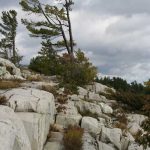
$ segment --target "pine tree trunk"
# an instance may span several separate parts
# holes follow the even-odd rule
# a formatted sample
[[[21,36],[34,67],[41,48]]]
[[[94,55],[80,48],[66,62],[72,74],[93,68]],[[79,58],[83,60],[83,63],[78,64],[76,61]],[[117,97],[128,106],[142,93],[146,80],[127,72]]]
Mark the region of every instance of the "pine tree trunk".
[[[73,40],[72,29],[70,17],[69,10],[69,6],[70,5],[66,4],[66,9],[68,22],[69,30],[70,44],[71,54],[70,54],[72,59],[73,57],[74,59],[74,51],[73,47],[74,45]],[[68,3],[67,0],[66,3]]]
[[[15,43],[15,38],[13,38],[13,44],[12,42],[13,46],[12,44],[13,50],[13,62],[16,66],[16,56]]]

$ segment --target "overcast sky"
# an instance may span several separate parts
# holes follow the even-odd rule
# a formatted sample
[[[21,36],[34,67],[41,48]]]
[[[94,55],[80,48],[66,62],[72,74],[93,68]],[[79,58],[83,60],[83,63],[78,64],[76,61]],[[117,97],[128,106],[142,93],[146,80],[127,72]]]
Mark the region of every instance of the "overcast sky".
[[[136,81],[142,82],[150,78],[150,0],[74,0],[75,4],[71,13],[71,17],[73,29],[74,39],[77,43],[78,47],[85,51],[86,54],[90,59],[98,68],[100,73],[111,75],[120,76],[127,79],[129,81],[138,80]],[[28,33],[29,33],[23,25],[19,24],[17,38],[17,46],[23,56],[24,55],[23,63],[29,63],[30,58],[36,55],[40,48],[40,40],[29,37]],[[19,0],[0,0],[0,11],[5,10],[11,9],[15,9],[18,13],[18,21],[23,17],[23,13],[19,4]],[[48,0],[41,0],[44,2],[48,2]]]

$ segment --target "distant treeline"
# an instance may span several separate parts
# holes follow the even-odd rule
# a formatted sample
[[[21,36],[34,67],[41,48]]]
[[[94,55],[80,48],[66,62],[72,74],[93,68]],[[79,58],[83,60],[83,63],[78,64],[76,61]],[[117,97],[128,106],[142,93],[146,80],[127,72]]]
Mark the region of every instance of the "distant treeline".
[[[125,80],[119,77],[113,77],[112,79],[108,77],[103,77],[105,78],[103,78],[98,79],[97,77],[96,82],[97,82],[101,83],[107,86],[112,87],[118,91],[122,91],[127,92],[129,91],[134,93],[145,94],[150,94],[150,88],[149,86],[145,86],[147,85],[146,83],[148,83],[150,80],[146,82],[145,82],[145,84],[138,83],[137,81],[136,81],[129,83]]]

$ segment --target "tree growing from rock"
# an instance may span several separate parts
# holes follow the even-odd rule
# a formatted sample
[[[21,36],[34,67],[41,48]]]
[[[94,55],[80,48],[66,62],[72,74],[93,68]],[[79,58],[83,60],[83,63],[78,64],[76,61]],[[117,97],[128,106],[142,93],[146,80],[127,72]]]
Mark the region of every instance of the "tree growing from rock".
[[[22,58],[22,56],[19,56],[16,48],[16,32],[18,24],[17,19],[17,12],[14,10],[10,10],[8,11],[3,11],[2,14],[0,25],[0,33],[2,36],[2,38],[0,42],[0,46],[1,52],[0,51],[1,56],[12,61],[15,64],[19,63],[19,62]]]
[[[49,40],[50,48],[52,48],[56,50],[67,50],[67,51],[71,58],[74,58],[74,46],[75,44],[73,40],[72,29],[70,18],[70,16],[71,6],[74,4],[72,0],[55,0],[55,4],[44,4],[39,1],[41,0],[22,0],[20,3],[24,11],[28,12],[31,14],[37,15],[39,19],[38,21],[29,20],[25,19],[22,19],[22,22],[30,32],[30,36],[33,37],[41,37],[42,39]]]

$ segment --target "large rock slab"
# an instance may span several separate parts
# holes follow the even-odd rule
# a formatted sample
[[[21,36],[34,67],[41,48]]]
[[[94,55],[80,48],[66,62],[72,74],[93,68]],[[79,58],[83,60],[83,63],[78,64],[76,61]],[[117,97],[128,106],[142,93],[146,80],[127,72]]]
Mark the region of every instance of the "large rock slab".
[[[24,80],[24,79],[21,75],[20,69],[18,68],[12,63],[8,60],[1,58],[0,59],[0,79],[17,79]]]
[[[88,92],[88,99],[100,102],[106,102],[107,101],[106,97],[105,97],[94,92]]]
[[[75,105],[80,113],[85,114],[83,113],[88,112],[94,114],[101,115],[102,114],[101,107],[99,105],[89,102],[85,102],[87,101],[79,100],[81,101],[77,101],[76,100]]]
[[[100,141],[98,143],[98,147],[99,149],[97,150],[115,150],[115,148],[111,147],[111,146]]]
[[[0,106],[0,150],[31,150],[31,146],[23,124],[19,117],[16,115],[12,109],[6,106]]]
[[[63,127],[67,128],[69,125],[78,126],[80,123],[82,116],[78,114],[79,115],[63,115],[59,114],[61,115],[58,114],[56,117],[56,123],[62,125],[63,125]]]
[[[99,125],[97,119],[90,117],[83,117],[81,123],[81,127],[85,129],[85,131],[89,131],[88,132],[93,134],[94,135],[95,135],[99,133],[100,133],[101,128],[100,130]]]
[[[43,150],[43,147],[46,141],[48,133],[49,133],[50,124],[53,124],[54,123],[51,115],[47,114],[30,113],[28,112],[29,113],[20,112],[15,113],[17,114],[20,119],[21,119],[23,123],[27,134],[30,141],[30,142],[32,149],[33,150]]]
[[[63,114],[68,115],[78,115],[79,114],[77,108],[75,106],[73,101],[68,100],[66,104],[64,104],[56,103],[56,109],[58,114],[65,115]]]
[[[47,142],[44,148],[44,150],[63,150],[63,148],[62,143],[58,142]]]
[[[54,116],[55,110],[54,96],[51,93],[44,91],[36,89],[28,88],[18,88],[16,89],[12,89],[4,93],[4,94],[8,100],[9,106],[17,112],[34,112],[44,114],[51,114],[49,115]]]
[[[127,117],[129,122],[136,123],[140,126],[141,126],[142,122],[148,118],[147,116],[136,114],[128,114]]]
[[[87,132],[84,132],[83,137],[83,145],[82,149],[85,150],[97,150],[96,140]]]
[[[100,93],[107,93],[108,90],[110,90],[114,92],[116,91],[112,88],[110,88],[100,83],[94,82],[94,84],[92,85],[88,85],[87,88],[89,90],[99,94]]]
[[[121,141],[122,133],[121,129],[117,128],[111,128],[113,129],[110,128],[102,127],[101,133],[100,140],[105,143],[109,142],[112,143],[116,148],[117,146],[117,149],[121,150]]]
[[[104,103],[99,103],[99,104],[101,108],[103,113],[108,114],[112,114],[113,113],[113,109],[111,107]]]

